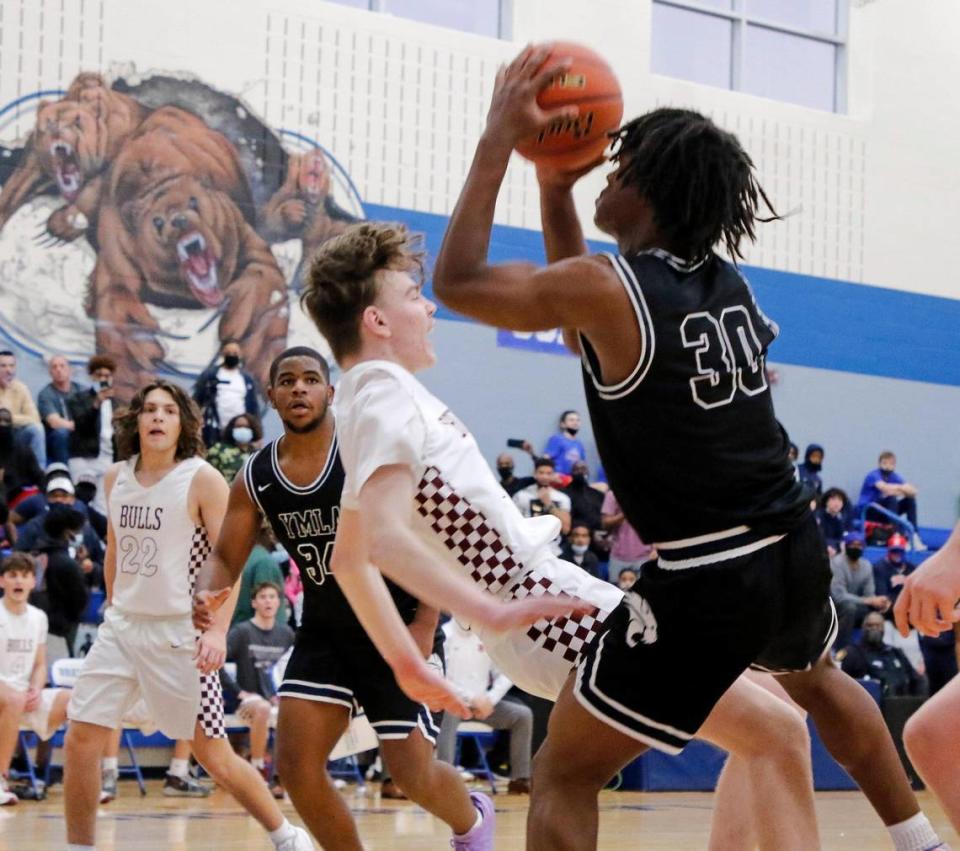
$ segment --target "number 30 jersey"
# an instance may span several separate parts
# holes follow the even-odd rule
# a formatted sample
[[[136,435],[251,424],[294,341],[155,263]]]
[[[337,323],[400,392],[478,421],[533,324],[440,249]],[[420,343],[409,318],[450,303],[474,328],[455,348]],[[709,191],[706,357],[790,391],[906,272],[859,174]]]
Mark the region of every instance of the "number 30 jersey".
[[[183,460],[152,486],[145,487],[138,482],[135,471],[139,456],[135,455],[121,465],[109,498],[108,516],[115,543],[116,572],[113,586],[112,605],[127,615],[155,617],[189,617],[196,574],[210,548],[205,527],[195,524],[189,513],[188,500],[191,483],[197,471],[207,464],[197,457]]]
[[[366,635],[330,570],[330,564],[339,517],[344,478],[337,437],[335,432],[323,470],[314,482],[304,487],[298,487],[285,476],[280,466],[278,451],[279,440],[272,441],[249,458],[243,470],[244,481],[251,498],[269,522],[275,535],[299,569],[304,590],[302,629],[314,631],[348,631]],[[417,612],[418,600],[387,580],[387,584],[404,622],[409,623]]]
[[[605,383],[590,342],[581,335],[585,392],[598,449],[612,488],[629,521],[645,541],[657,544],[663,566],[680,547],[685,567],[707,562],[720,549],[728,556],[758,549],[762,539],[790,532],[808,510],[812,493],[798,483],[788,455],[789,439],[775,417],[765,367],[766,350],[778,334],[778,328],[759,308],[748,285],[735,266],[713,254],[692,264],[656,248],[630,257],[607,255],[630,299],[639,327],[641,352],[632,374],[617,384]]]

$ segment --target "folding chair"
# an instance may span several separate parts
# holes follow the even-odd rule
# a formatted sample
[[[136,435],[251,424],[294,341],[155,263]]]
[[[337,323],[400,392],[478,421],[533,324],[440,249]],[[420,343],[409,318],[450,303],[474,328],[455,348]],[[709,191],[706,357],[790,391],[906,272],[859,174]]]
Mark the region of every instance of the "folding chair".
[[[492,743],[494,731],[489,725],[475,721],[462,721],[458,727],[454,763],[461,768],[470,772],[476,777],[483,777],[490,783],[491,794],[496,795],[495,776],[489,765],[486,754],[485,746]],[[463,766],[460,762],[462,741],[466,739],[473,740],[478,754],[478,763],[474,766]]]

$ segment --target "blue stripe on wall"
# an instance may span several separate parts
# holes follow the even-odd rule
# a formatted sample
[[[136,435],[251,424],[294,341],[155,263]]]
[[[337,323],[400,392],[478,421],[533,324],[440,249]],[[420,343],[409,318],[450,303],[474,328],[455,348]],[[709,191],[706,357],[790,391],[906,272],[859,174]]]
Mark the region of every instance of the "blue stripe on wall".
[[[744,271],[753,287],[762,309],[781,326],[781,333],[770,352],[770,361],[825,369],[956,386],[960,386],[960,301],[755,267],[745,266]],[[494,227],[489,256],[492,263],[523,259],[538,263],[545,262],[540,232],[499,225]],[[430,256],[436,256],[448,220],[446,216],[365,203],[369,218],[401,222],[425,235]],[[440,305],[438,318],[470,321]],[[609,250],[609,243],[590,242],[591,250]]]

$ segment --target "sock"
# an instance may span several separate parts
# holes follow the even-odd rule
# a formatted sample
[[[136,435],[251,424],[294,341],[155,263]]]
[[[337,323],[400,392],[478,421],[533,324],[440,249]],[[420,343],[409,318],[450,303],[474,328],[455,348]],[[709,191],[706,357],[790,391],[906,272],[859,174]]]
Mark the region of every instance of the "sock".
[[[895,851],[928,851],[940,845],[941,841],[927,818],[921,811],[912,817],[900,823],[887,828],[894,843]]]
[[[118,757],[102,758],[102,771],[109,771],[118,772]]]
[[[291,824],[288,820],[284,819],[283,823],[275,830],[268,832],[269,837],[275,846],[279,846],[284,841],[288,839],[294,832],[293,826]]]
[[[483,821],[483,817],[482,813],[478,808],[477,813],[477,819],[473,825],[466,833],[457,835],[461,837],[466,836],[473,832],[481,825]]]
[[[251,758],[251,763],[255,768],[260,769],[264,768],[265,764],[265,758]]]
[[[177,759],[175,758],[171,760],[168,770],[168,774],[172,775],[179,778],[184,779],[188,778],[189,768],[189,759]]]

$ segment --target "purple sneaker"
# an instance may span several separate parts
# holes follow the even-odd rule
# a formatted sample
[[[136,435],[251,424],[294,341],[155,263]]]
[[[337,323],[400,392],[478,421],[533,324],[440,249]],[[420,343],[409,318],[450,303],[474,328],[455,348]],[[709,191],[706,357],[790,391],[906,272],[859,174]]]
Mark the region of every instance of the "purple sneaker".
[[[477,792],[471,792],[469,796],[482,817],[482,822],[467,833],[462,835],[454,835],[450,842],[451,847],[458,851],[493,851],[496,816],[493,802],[487,795]]]

